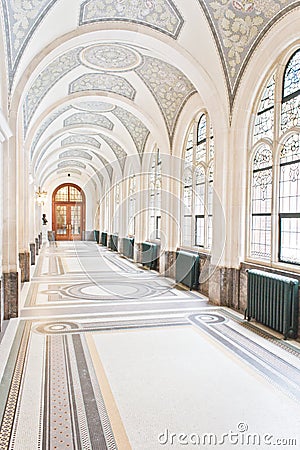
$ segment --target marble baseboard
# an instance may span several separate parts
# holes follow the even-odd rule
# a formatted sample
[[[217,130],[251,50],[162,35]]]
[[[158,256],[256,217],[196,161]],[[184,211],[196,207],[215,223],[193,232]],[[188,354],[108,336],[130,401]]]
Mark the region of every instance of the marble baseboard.
[[[39,255],[39,238],[35,238],[35,252],[36,256]]]
[[[30,281],[30,252],[26,251],[19,253],[19,264],[21,272],[21,283]]]
[[[134,261],[138,263],[142,263],[142,243],[135,243],[134,248]]]
[[[36,255],[36,245],[35,243],[31,243],[29,244],[30,250],[30,263],[31,265],[35,265]]]
[[[175,279],[176,273],[176,251],[164,251],[160,256],[160,264],[159,271],[163,276]]]
[[[18,313],[19,291],[19,272],[10,272],[8,273],[3,273],[3,293],[4,315],[4,321],[9,319],[18,317]]]

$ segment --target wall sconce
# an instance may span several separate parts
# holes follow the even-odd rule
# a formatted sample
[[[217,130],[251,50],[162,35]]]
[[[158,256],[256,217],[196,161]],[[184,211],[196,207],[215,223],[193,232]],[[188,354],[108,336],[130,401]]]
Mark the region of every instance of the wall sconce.
[[[40,185],[37,192],[36,193],[36,197],[37,195],[36,199],[39,205],[43,205],[45,201],[47,196],[47,192],[43,190],[42,192],[40,187]]]

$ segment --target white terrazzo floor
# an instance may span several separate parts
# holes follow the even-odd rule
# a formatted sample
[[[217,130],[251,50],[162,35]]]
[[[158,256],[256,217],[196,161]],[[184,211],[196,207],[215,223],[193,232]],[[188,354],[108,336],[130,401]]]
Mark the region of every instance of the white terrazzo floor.
[[[176,288],[172,282],[151,271],[146,271],[111,252],[92,243],[78,242],[43,248],[32,281],[24,285],[22,291],[20,318],[10,322],[0,345],[0,449],[30,450],[41,449],[124,449],[143,450],[211,448],[238,449],[300,448],[300,346],[295,342],[286,342],[263,332],[255,332],[237,315],[220,308],[213,308],[198,293]]]

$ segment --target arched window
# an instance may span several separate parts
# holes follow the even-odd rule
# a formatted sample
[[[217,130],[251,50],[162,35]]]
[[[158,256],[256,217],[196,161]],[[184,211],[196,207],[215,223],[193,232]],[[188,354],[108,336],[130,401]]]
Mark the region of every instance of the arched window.
[[[114,233],[118,233],[119,231],[119,226],[120,216],[119,212],[120,206],[120,183],[116,183],[114,186],[114,206],[113,225],[113,231]]]
[[[159,149],[155,149],[152,155],[150,176],[149,179],[149,185],[150,199],[149,210],[150,214],[149,229],[149,237],[152,239],[160,239],[161,235],[161,161]]]
[[[251,152],[252,163],[251,168],[251,199],[250,203],[251,211],[249,257],[270,262],[279,262],[300,264],[300,151],[299,147],[300,119],[300,49],[294,53],[286,64],[284,72],[280,72],[280,63],[264,87],[256,115],[253,133],[253,148]],[[276,103],[281,104],[281,109],[275,107]],[[277,122],[280,126],[276,127]]]
[[[213,200],[214,144],[213,131],[207,113],[203,112],[191,125],[188,132],[184,158],[183,197],[183,234],[182,245],[190,247],[198,247],[210,249],[212,244],[212,210]]]
[[[133,175],[129,177],[129,195],[128,216],[128,235],[130,236],[134,236],[135,234],[135,221],[136,201],[136,179],[135,175]]]

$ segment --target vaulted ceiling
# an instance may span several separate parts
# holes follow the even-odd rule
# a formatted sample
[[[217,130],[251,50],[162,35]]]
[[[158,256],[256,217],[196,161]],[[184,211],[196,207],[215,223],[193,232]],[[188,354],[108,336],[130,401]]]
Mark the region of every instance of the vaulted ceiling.
[[[199,104],[204,106],[212,91],[222,100],[219,108],[229,117],[238,88],[252,53],[269,29],[282,17],[300,6],[300,1],[278,0],[105,0],[2,0],[3,41],[6,57],[8,114],[17,119],[19,143],[30,156],[30,170],[39,184],[70,173],[79,179],[83,173],[94,179],[96,184],[111,183],[114,173],[122,174],[129,155],[141,162],[149,139],[161,146],[171,146],[180,114],[191,97],[198,96]]]

